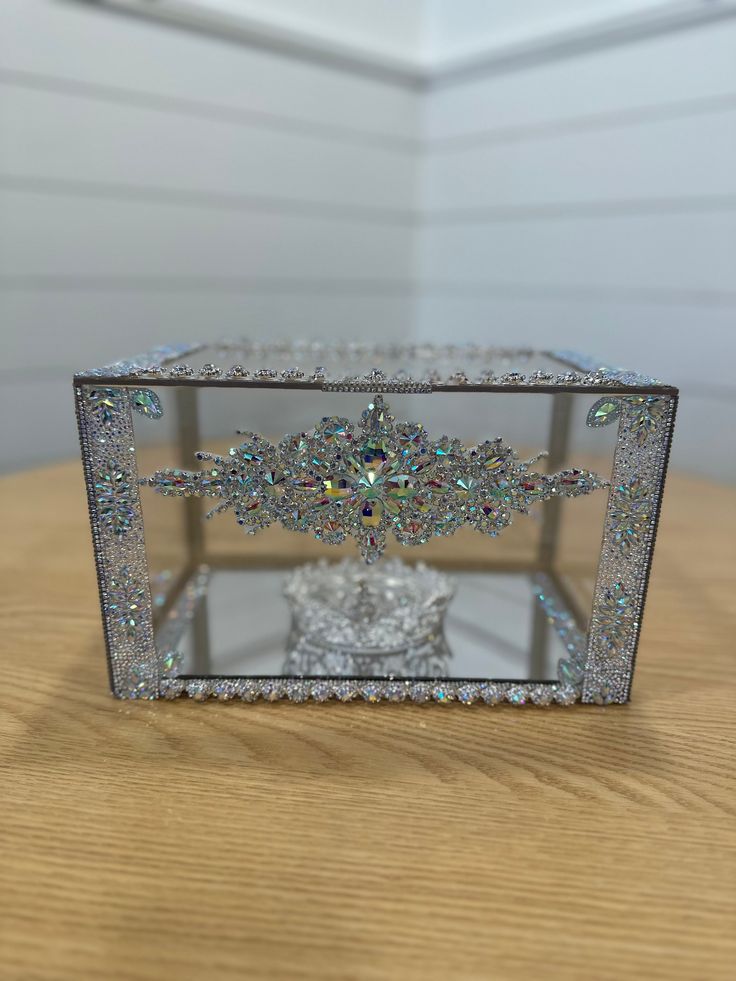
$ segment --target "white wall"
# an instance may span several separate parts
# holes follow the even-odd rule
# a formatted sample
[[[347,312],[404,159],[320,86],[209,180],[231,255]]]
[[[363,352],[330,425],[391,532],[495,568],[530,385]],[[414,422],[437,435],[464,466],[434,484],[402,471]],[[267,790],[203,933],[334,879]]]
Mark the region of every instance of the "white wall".
[[[16,467],[76,453],[70,382],[72,371],[169,341],[255,334],[275,337],[353,334],[379,338],[404,330],[411,318],[412,226],[409,214],[416,189],[417,94],[408,89],[86,6],[49,0],[4,0],[0,48],[1,147],[0,152],[0,301],[4,354],[0,415],[5,422],[3,466]],[[14,423],[23,410],[24,427]]]
[[[422,54],[426,0],[320,0],[197,0],[197,7],[220,14],[233,15],[250,22],[289,32],[300,32],[322,43],[342,45],[392,59],[420,58]]]
[[[442,338],[449,324],[462,324],[464,333],[476,341],[509,336],[544,346],[561,337],[572,349],[591,350],[616,364],[632,365],[682,387],[683,396],[674,457],[675,465],[725,478],[736,476],[736,460],[716,435],[712,420],[734,411],[736,396],[730,365],[736,350],[736,22],[732,21],[584,55],[444,86],[432,91],[424,102],[426,149],[421,173],[425,225],[420,241],[420,329],[426,336]]]
[[[736,476],[736,462],[712,422],[736,401],[730,370],[734,345],[736,225],[736,21],[724,22],[560,58],[447,78],[424,90],[344,65],[340,69],[62,0],[5,0],[0,43],[0,313],[4,355],[0,394],[6,469],[76,453],[70,385],[71,372],[163,342],[238,335],[385,338],[410,334],[578,347],[680,384],[685,392],[674,463],[722,477]],[[457,31],[446,31],[445,56],[469,51],[472,0],[458,5],[431,3],[420,52],[431,51],[431,24],[457,9]],[[498,15],[496,38],[518,34],[504,5],[489,5]],[[540,4],[529,3],[516,12],[538,38]],[[576,3],[559,0],[555,25],[569,24]],[[395,33],[408,47],[416,22],[407,20]],[[301,10],[323,16],[329,5],[315,1]],[[365,43],[380,48],[379,29]]]
[[[575,30],[630,15],[638,15],[663,7],[663,0],[513,0],[426,0],[422,55],[425,59],[443,65],[518,43],[524,43],[565,31]]]

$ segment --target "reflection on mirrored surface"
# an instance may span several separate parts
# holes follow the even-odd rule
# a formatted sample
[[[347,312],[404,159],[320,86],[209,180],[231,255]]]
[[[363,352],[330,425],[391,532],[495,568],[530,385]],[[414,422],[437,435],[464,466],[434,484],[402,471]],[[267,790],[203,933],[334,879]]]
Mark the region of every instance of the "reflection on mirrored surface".
[[[159,648],[176,648],[181,657],[178,669],[184,675],[235,677],[300,677],[502,679],[521,681],[551,681],[557,678],[559,661],[583,654],[585,637],[549,579],[523,573],[454,573],[450,578],[423,567],[412,567],[395,560],[383,582],[375,567],[362,579],[348,573],[352,560],[338,564],[308,564],[292,573],[279,570],[200,572],[171,611],[159,630]],[[294,578],[320,574],[314,590],[305,589],[294,606]],[[326,621],[316,602],[305,617],[302,601],[319,593],[330,614]],[[347,571],[345,582],[331,604],[325,593]],[[393,591],[397,606],[380,609],[388,591]],[[434,604],[427,620],[424,599]],[[314,629],[322,621],[322,637]]]
[[[397,558],[387,559],[371,566],[355,558],[347,558],[338,563],[328,563],[324,560],[299,566],[285,580],[284,591],[291,613],[288,654],[281,673],[300,676],[329,675],[368,677],[378,675],[419,675],[442,676],[447,673],[450,654],[444,635],[445,614],[455,592],[455,584],[451,578],[420,563],[411,567]]]

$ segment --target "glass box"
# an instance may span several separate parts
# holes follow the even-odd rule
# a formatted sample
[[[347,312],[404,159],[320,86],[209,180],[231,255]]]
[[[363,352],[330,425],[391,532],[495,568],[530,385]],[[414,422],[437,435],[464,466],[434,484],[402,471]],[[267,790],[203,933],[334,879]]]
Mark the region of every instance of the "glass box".
[[[423,345],[383,346],[235,341],[209,346],[167,347],[74,376],[74,386],[112,691],[123,699],[189,696],[198,700],[423,702],[481,704],[620,703],[628,701],[677,402],[676,388],[571,352]]]

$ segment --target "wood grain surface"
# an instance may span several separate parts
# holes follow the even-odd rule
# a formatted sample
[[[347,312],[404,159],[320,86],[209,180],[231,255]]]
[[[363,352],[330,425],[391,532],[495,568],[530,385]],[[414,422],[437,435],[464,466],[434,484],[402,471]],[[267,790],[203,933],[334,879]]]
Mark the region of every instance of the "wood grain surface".
[[[116,702],[108,693],[95,583],[79,463],[72,463],[2,479],[2,603],[0,975],[4,979],[316,979],[655,979],[699,981],[733,978],[736,932],[733,734],[736,603],[736,492],[680,476],[668,485],[632,703],[626,707],[537,708],[440,706],[145,703]]]

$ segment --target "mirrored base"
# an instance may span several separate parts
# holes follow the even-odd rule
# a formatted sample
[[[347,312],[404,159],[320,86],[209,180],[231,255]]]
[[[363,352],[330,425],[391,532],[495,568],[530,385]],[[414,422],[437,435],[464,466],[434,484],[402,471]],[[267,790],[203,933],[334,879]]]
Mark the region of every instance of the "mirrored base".
[[[560,660],[580,659],[585,646],[585,636],[552,579],[536,572],[453,572],[447,575],[454,589],[433,645],[425,652],[413,647],[391,652],[358,652],[353,645],[343,649],[333,643],[322,648],[301,644],[292,609],[284,591],[293,574],[284,570],[227,568],[201,572],[171,605],[158,631],[158,650],[175,649],[179,654],[179,676],[233,678],[334,678],[463,679],[520,682],[556,682]]]

